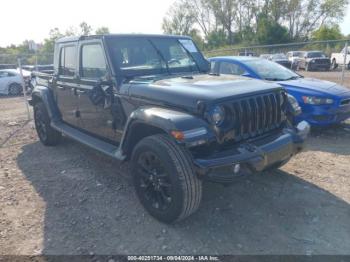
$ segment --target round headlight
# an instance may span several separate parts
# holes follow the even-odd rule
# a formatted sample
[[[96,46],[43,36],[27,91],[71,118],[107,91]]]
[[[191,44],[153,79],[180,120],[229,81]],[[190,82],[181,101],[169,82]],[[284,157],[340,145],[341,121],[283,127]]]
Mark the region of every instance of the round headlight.
[[[221,125],[223,123],[225,116],[225,111],[223,107],[219,106],[216,106],[211,110],[210,115],[210,119],[211,123],[217,126]]]
[[[301,113],[301,109],[298,102],[295,97],[289,94],[287,95],[288,99],[288,100],[294,111],[294,112],[298,114]]]

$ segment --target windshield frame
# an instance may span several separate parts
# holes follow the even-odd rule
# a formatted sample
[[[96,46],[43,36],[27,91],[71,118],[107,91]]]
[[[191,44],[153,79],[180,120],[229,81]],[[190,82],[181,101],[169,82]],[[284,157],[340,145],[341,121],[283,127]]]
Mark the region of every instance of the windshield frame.
[[[195,74],[201,72],[205,72],[208,70],[204,67],[204,61],[206,61],[203,55],[197,46],[190,37],[183,36],[153,35],[111,35],[105,37],[106,52],[108,52],[110,63],[113,68],[114,73],[116,78],[123,81],[126,80],[130,80],[137,77],[150,76],[164,75],[181,74]],[[144,41],[148,41],[154,50],[158,57],[162,62],[160,66],[156,68],[144,69],[135,69],[123,70],[119,65],[115,56],[114,56],[112,48],[114,44],[118,43],[118,40],[128,41],[129,40],[135,42],[142,39]],[[172,43],[176,43],[183,51],[189,61],[191,61],[191,66],[187,65],[179,67],[170,67],[168,72],[166,66],[166,62],[171,61],[164,61],[161,55],[163,55],[157,43],[158,39],[164,41],[168,40]],[[191,41],[190,44],[193,48],[193,50],[188,50],[180,40],[187,41]]]

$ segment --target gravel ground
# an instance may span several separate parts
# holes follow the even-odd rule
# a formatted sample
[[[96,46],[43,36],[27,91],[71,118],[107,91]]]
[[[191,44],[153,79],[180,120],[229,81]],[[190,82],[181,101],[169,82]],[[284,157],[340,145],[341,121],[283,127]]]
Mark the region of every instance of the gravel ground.
[[[131,182],[127,164],[120,165],[113,160],[68,139],[64,139],[62,144],[56,147],[44,147],[38,140],[31,121],[26,121],[26,110],[22,98],[2,98],[0,105],[0,255],[19,254],[27,255],[44,254],[227,254],[350,254],[350,181],[349,177],[350,157],[350,123],[313,133],[307,143],[307,149],[278,171],[254,175],[239,180],[229,187],[208,183],[204,186],[204,197],[199,211],[188,219],[178,224],[170,226],[157,222],[144,212],[136,197]]]

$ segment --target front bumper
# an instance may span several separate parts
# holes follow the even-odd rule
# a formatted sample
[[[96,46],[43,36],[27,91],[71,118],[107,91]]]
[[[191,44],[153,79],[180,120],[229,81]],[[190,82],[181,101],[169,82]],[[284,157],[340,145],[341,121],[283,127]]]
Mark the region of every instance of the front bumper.
[[[278,134],[271,136],[251,141],[244,142],[229,150],[222,152],[215,153],[205,158],[194,159],[194,163],[197,168],[197,172],[201,178],[221,183],[228,183],[232,182],[238,177],[247,173],[259,172],[278,164],[288,161],[291,157],[299,152],[303,149],[305,140],[310,130],[310,126],[304,120],[294,129],[285,129]]]
[[[296,117],[295,122],[297,123],[304,120],[308,122],[312,126],[318,127],[327,126],[335,124],[339,124],[340,122],[344,121],[350,117],[350,105],[341,106],[337,105],[322,105],[318,106],[308,105],[301,105],[302,113]]]
[[[330,63],[324,64],[312,63],[307,64],[309,65],[309,69],[312,70],[329,70],[331,65]]]

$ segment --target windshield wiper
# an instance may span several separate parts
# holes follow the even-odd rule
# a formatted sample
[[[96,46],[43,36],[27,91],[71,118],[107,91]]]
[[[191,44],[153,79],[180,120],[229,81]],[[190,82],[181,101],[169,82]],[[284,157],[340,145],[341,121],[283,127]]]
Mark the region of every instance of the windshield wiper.
[[[196,61],[190,51],[186,49],[186,48],[179,40],[178,38],[177,41],[183,48],[187,54],[192,60],[196,66],[199,73],[201,71],[197,63],[196,62]],[[192,72],[192,66],[190,66],[191,70]]]
[[[292,76],[292,77],[282,80],[284,81],[291,80],[295,80],[300,78],[300,76]]]
[[[274,78],[270,78],[266,77],[268,78],[264,78],[265,80],[272,81],[282,81],[285,79]]]
[[[169,70],[169,65],[167,61],[161,52],[156,46],[150,39],[147,39],[152,46],[154,48],[161,59],[165,63],[167,72],[170,76],[171,75],[170,68]]]

